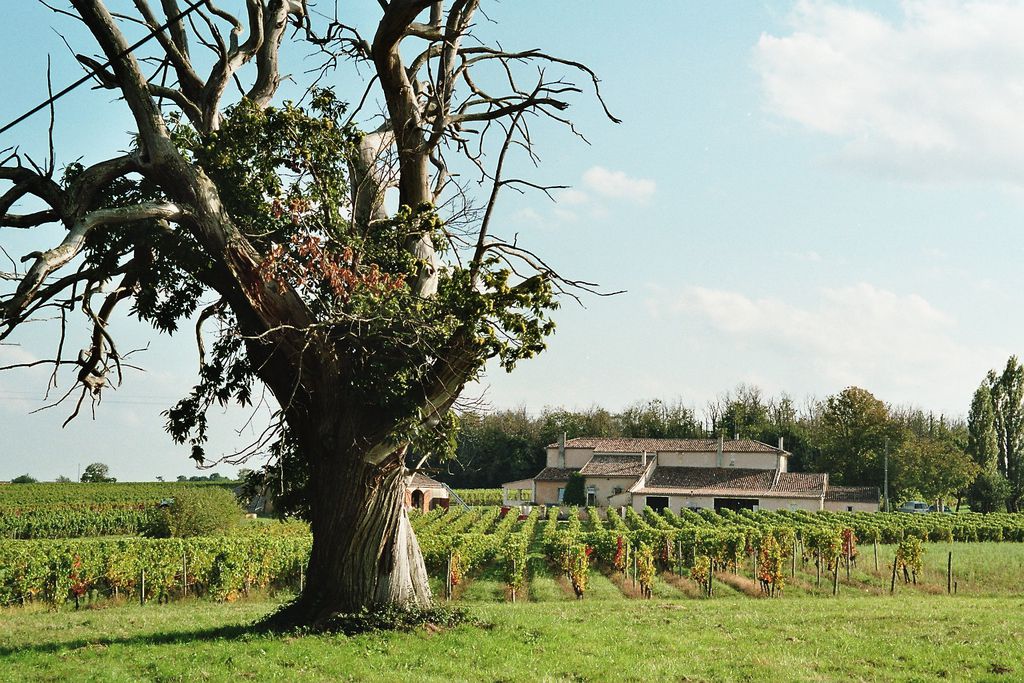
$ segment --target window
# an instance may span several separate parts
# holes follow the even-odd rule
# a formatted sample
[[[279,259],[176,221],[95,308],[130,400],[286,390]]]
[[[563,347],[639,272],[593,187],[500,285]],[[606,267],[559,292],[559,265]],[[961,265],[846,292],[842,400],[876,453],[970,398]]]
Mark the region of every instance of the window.
[[[559,504],[563,503],[564,499],[565,488],[560,487],[559,489],[558,487],[557,501]]]
[[[854,511],[854,507],[851,505],[847,506],[847,512],[852,512]]]
[[[596,506],[596,486],[588,486],[587,491],[587,506]]]

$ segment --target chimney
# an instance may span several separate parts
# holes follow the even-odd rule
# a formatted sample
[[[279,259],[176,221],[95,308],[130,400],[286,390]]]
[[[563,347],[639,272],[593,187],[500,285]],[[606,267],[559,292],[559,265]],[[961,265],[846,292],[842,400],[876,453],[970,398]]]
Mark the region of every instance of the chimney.
[[[559,444],[558,467],[563,469],[566,468],[566,455],[565,448],[566,436],[566,432],[563,431],[560,436],[559,440]]]
[[[645,450],[642,455],[642,464],[645,469],[647,465],[647,451]]]
[[[717,467],[723,467],[723,458],[724,436],[720,434],[719,437],[717,447]]]
[[[784,437],[780,436],[778,440],[778,449],[781,451],[785,450],[784,449]]]

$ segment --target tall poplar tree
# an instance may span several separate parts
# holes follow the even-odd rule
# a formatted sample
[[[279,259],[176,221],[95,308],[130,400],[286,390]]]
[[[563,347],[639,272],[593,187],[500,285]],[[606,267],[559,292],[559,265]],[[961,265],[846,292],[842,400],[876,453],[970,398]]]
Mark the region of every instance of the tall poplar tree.
[[[1024,453],[1024,368],[1015,356],[1010,356],[1001,375],[997,375],[993,370],[988,373],[994,411],[994,425],[997,437],[999,470],[1006,476],[1010,486],[1010,494],[1007,504],[1009,511],[1017,511],[1024,491],[1024,472],[1022,468],[1021,458]]]
[[[995,424],[995,413],[991,388],[989,382],[982,382],[974,394],[968,417],[968,436],[966,452],[984,470],[991,469],[996,471],[999,454],[999,448]]]

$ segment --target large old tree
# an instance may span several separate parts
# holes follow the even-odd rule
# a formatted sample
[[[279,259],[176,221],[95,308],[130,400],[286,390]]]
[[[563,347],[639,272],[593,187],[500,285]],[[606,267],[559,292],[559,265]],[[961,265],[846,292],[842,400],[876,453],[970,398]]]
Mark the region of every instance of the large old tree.
[[[36,164],[9,149],[0,176],[9,185],[0,199],[0,233],[61,225],[60,243],[42,244],[4,277],[10,286],[0,300],[0,340],[30,321],[49,320],[54,327],[54,374],[71,369],[74,386],[67,396],[74,413],[120,379],[123,356],[108,325],[118,306],[165,332],[190,319],[196,326],[202,368],[194,391],[167,412],[169,433],[202,461],[207,408],[217,402],[248,401],[257,382],[269,389],[279,408],[278,419],[253,451],[271,452],[288,471],[289,492],[309,517],[314,538],[305,591],[280,617],[280,623],[323,624],[335,614],[393,605],[430,604],[423,560],[402,505],[405,481],[422,458],[451,447],[452,408],[464,387],[495,356],[506,369],[543,348],[558,293],[587,285],[566,280],[494,225],[494,203],[502,187],[539,187],[502,173],[512,152],[533,156],[528,122],[541,119],[572,126],[562,113],[578,87],[565,77],[577,74],[595,91],[597,81],[585,66],[535,50],[512,52],[475,37],[479,0],[366,0],[380,16],[372,36],[345,22],[346,4],[295,0],[191,0],[133,0],[134,14],[112,13],[101,0],[71,0],[68,13],[85,24],[103,55],[77,57],[98,85],[115,91],[132,113],[138,131],[133,149],[92,164]],[[323,64],[297,105],[280,101],[280,47],[285,40],[304,44]],[[335,94],[328,85],[346,64],[363,79],[363,90]],[[85,316],[90,332],[80,352],[68,335],[75,315]]]

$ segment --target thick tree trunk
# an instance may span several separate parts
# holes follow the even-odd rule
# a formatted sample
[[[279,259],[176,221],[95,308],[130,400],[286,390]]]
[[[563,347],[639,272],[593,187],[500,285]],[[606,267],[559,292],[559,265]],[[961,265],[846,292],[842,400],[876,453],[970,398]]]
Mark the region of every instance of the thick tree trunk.
[[[327,626],[334,616],[393,607],[430,607],[431,597],[424,561],[404,505],[406,471],[397,457],[377,467],[335,453],[318,455],[317,462],[311,467],[310,496],[313,543],[304,590],[297,600],[273,617],[269,623],[276,627],[304,626],[314,628]]]

